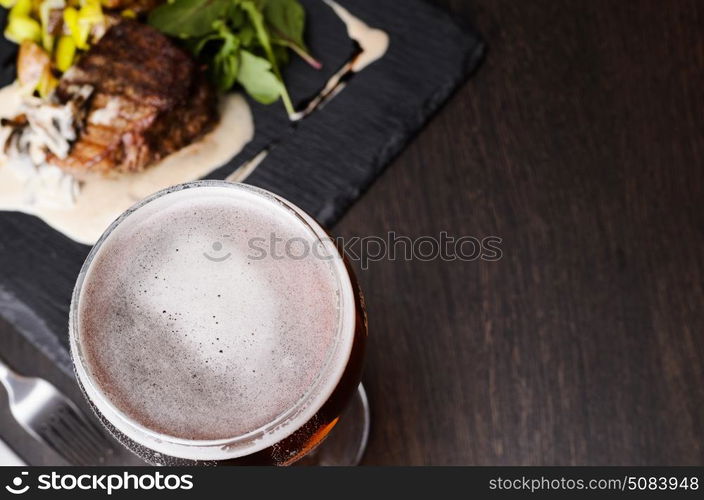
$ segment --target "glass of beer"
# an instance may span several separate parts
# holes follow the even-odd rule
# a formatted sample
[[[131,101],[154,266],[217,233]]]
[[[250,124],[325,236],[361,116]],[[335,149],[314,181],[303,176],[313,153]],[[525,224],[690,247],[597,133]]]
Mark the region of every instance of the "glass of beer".
[[[91,251],[79,275],[72,299],[69,324],[71,353],[78,382],[99,419],[118,440],[149,463],[169,465],[254,464],[288,465],[296,463],[353,465],[359,462],[370,430],[368,408],[360,380],[367,326],[363,301],[352,272],[331,238],[311,217],[281,197],[254,187],[220,181],[201,181],[166,189],[138,203],[112,224]]]

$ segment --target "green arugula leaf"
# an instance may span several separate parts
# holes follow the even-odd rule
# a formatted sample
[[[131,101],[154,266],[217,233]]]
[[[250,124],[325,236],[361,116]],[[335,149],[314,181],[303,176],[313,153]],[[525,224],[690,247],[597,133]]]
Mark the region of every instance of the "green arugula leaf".
[[[217,87],[224,92],[230,89],[236,83],[240,69],[240,58],[237,52],[220,51],[214,58],[212,69]]]
[[[265,7],[269,0],[250,0],[251,2],[255,4],[256,8],[260,11],[263,11]],[[238,1],[244,1],[242,0],[235,0]]]
[[[305,11],[301,5],[297,0],[269,0],[264,7],[264,16],[267,22],[277,31],[279,35],[302,47],[306,47],[303,38],[305,22]]]
[[[214,28],[218,30],[218,35],[223,42],[219,50],[213,60],[213,64],[211,69],[214,73],[214,79],[218,87],[221,91],[225,91],[231,88],[236,82],[240,64],[239,53],[240,39],[230,29],[224,21],[220,20],[214,23]]]
[[[322,64],[313,57],[308,50],[304,41],[304,32],[306,15],[303,7],[298,0],[268,0],[264,8],[264,16],[267,23],[271,26],[273,34],[276,35],[271,39],[273,43],[290,49],[297,53],[304,60],[313,67],[318,69],[322,68]]]
[[[304,42],[305,12],[298,0],[168,0],[149,14],[149,24],[169,35],[183,39],[182,44],[202,62],[207,64],[211,80],[222,91],[230,90],[238,82],[252,98],[262,103],[269,104],[281,99],[289,115],[295,112],[279,68],[289,62],[289,50],[294,51],[316,68],[322,67],[308,52]]]
[[[314,58],[311,54],[307,52],[305,48],[300,46],[285,38],[273,37],[272,41],[275,45],[285,49],[290,49],[292,50],[307,63],[314,68],[318,70],[322,69],[323,65],[321,62]],[[284,63],[288,61],[288,58],[287,58]]]
[[[254,28],[258,40],[264,50],[267,57],[272,64],[273,67],[276,68],[276,62],[273,53],[271,41],[265,25],[264,18],[261,11],[252,0],[245,0],[240,4],[249,17]]]
[[[285,65],[289,63],[290,59],[289,51],[287,47],[282,45],[274,45],[273,48],[274,54],[277,60],[281,65]]]
[[[242,45],[245,47],[251,47],[255,39],[255,32],[253,27],[249,24],[242,27],[239,33]]]
[[[209,43],[222,40],[222,38],[219,33],[214,33],[199,39],[197,38],[190,40],[186,42],[188,48],[196,57],[200,56],[205,48]]]
[[[241,50],[240,55],[240,66],[237,80],[254,99],[263,104],[270,104],[278,100],[284,94],[285,90],[283,84],[273,72],[273,66],[265,59],[257,56],[246,50]]]
[[[261,11],[257,7],[254,1],[250,0],[246,0],[241,3],[242,7],[248,15],[254,28],[257,38],[263,49],[270,64],[272,72],[279,81],[281,85],[280,95],[284,103],[284,105],[289,115],[293,115],[295,112],[292,102],[287,90],[283,84],[283,79],[280,72],[276,58],[273,51],[270,37],[264,21],[264,17]]]
[[[247,21],[247,18],[245,13],[242,9],[239,1],[234,1],[231,5],[229,10],[228,17],[229,22],[235,29],[239,29],[243,27]]]
[[[175,0],[171,3],[166,3],[158,7],[150,13],[148,20],[149,24],[163,32],[172,36],[183,38],[200,37],[207,35],[213,31],[213,25],[216,21],[224,16],[232,0]]]

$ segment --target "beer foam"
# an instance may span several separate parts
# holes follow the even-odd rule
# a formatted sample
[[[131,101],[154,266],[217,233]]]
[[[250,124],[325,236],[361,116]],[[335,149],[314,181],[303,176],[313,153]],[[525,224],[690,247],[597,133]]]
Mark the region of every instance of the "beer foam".
[[[187,188],[157,197],[126,217],[96,248],[78,294],[76,338],[89,381],[126,420],[157,434],[182,440],[212,441],[238,437],[262,429],[297,407],[322,380],[328,389],[319,392],[313,406],[320,407],[331,391],[349,358],[352,330],[343,328],[339,254],[325,248],[317,235],[297,213],[253,189],[220,187]],[[287,422],[287,435],[303,425],[305,421]]]

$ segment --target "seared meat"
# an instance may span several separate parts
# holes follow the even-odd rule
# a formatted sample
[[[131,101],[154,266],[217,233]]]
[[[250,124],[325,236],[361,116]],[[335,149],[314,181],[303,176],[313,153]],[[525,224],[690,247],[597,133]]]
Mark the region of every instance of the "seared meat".
[[[209,130],[217,120],[217,96],[206,81],[202,71],[188,54],[165,36],[150,26],[131,21],[124,21],[110,29],[62,78],[56,91],[56,98],[61,102],[68,102],[78,90],[90,85],[93,89],[86,120],[79,128],[79,137],[65,159],[50,155],[47,160],[78,177],[85,173],[130,172],[138,171],[193,142]]]

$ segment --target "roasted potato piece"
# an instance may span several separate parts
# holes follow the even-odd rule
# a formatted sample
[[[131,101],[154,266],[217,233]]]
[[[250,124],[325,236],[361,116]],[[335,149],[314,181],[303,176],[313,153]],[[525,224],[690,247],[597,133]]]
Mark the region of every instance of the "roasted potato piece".
[[[21,86],[33,89],[37,87],[43,77],[46,78],[46,73],[51,74],[51,60],[49,56],[37,43],[26,41],[20,45],[17,62],[17,70],[18,80]]]

